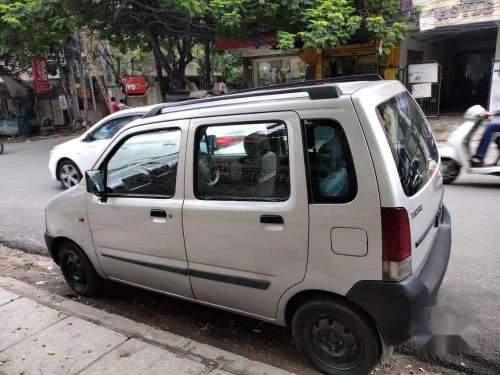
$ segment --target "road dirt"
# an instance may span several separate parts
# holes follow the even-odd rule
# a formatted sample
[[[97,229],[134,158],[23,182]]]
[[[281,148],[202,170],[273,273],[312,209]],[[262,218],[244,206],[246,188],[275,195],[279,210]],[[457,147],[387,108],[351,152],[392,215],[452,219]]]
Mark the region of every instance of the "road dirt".
[[[0,276],[10,276],[55,294],[116,314],[204,343],[259,361],[300,374],[320,374],[301,358],[293,343],[292,337],[288,329],[192,303],[116,283],[109,283],[97,298],[89,299],[76,295],[65,282],[59,268],[49,257],[27,253],[0,245],[0,257],[2,261]],[[402,354],[396,351],[387,365],[378,366],[371,374],[398,374],[408,375],[424,373],[449,375],[453,374],[476,373],[467,361],[452,363],[453,369],[447,369],[428,362],[428,358]]]

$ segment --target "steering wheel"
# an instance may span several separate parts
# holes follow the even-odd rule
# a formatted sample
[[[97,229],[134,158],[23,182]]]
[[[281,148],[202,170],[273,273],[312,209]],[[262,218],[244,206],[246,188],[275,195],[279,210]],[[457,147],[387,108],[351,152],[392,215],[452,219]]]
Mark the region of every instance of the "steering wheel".
[[[206,153],[202,152],[199,152],[198,157],[198,175],[202,183],[208,186],[214,186],[218,183],[220,176],[220,172],[219,167],[212,157]]]

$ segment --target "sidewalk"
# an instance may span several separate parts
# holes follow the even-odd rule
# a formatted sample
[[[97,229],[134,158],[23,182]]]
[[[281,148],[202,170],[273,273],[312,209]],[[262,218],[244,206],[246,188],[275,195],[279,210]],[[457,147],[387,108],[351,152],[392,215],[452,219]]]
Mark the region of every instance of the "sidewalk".
[[[0,362],[0,374],[28,375],[33,374],[146,374],[199,374],[222,375],[236,374],[247,375],[281,374],[285,375],[290,373],[263,363],[250,360],[244,357],[151,327],[41,290],[9,277],[0,277]]]

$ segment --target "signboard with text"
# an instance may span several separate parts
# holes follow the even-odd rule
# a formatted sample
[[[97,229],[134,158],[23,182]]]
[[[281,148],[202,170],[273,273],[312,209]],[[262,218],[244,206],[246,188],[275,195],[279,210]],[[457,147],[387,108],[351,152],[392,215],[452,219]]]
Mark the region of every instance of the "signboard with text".
[[[125,86],[126,91],[127,95],[142,94],[146,94],[147,90],[147,84],[146,79],[142,76],[130,76],[126,77],[122,77],[122,80]]]
[[[422,31],[428,30],[435,27],[464,24],[495,21],[500,18],[500,11],[497,3],[493,0],[437,0],[433,1],[425,0],[414,0],[413,5],[422,7],[420,27]],[[434,23],[429,19],[434,18]]]
[[[412,64],[408,65],[408,83],[412,84],[417,83],[434,83],[438,82],[438,63],[421,63],[419,64]]]
[[[48,76],[47,62],[45,56],[42,55],[32,58],[31,63],[34,86],[35,93],[47,93],[50,89],[50,85],[49,81]]]

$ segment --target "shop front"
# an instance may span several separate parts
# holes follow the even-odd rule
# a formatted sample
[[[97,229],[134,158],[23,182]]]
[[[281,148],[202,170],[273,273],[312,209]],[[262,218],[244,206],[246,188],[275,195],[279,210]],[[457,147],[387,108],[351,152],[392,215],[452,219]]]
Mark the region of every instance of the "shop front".
[[[491,94],[493,73],[495,60],[500,60],[500,50],[498,34],[498,23],[500,19],[500,7],[492,1],[464,0],[448,0],[442,1],[414,0],[413,5],[422,7],[418,32],[411,32],[408,39],[401,43],[400,66],[403,71],[408,72],[418,64],[436,62],[439,66],[440,75],[438,80],[440,92],[438,100],[441,113],[448,113],[452,112],[461,113],[470,106],[477,104],[487,107],[500,108],[500,99],[497,104]],[[411,85],[403,74],[399,78]]]

